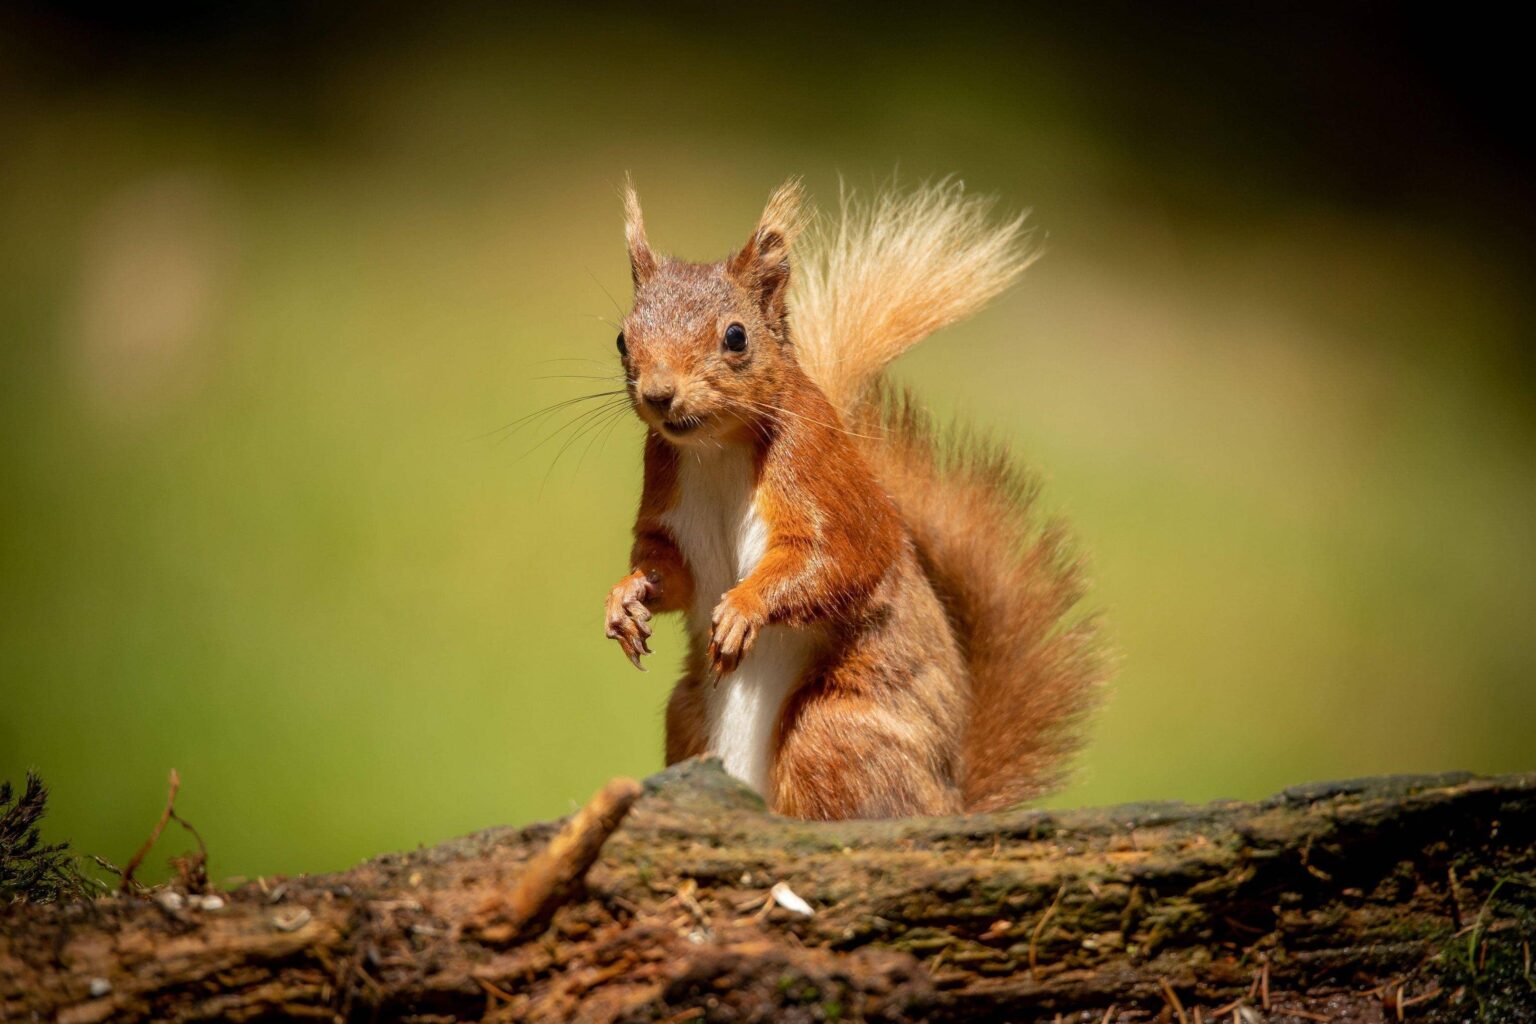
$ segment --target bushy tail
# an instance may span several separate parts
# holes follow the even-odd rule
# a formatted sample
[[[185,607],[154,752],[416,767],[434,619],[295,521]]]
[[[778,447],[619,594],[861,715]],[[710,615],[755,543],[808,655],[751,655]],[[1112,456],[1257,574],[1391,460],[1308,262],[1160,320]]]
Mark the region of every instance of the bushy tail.
[[[1060,521],[1039,521],[1033,511],[1038,486],[1001,445],[964,430],[940,431],[909,393],[886,386],[877,387],[862,409],[857,431],[883,440],[861,442],[913,534],[923,568],[945,606],[971,676],[971,711],[963,744],[963,792],[967,809],[989,812],[1042,794],[1062,781],[1069,758],[1080,744],[1082,719],[1094,704],[1105,667],[1092,618],[1073,614],[1083,594],[1082,570]]]
[[[1031,260],[1022,246],[1022,220],[988,224],[989,203],[965,196],[959,183],[944,183],[904,195],[885,195],[862,207],[843,199],[843,219],[814,239],[792,308],[797,350],[810,375],[842,410],[911,531],[926,572],[946,608],[970,672],[972,710],[963,744],[963,788],[967,809],[987,812],[1039,795],[1060,781],[1105,671],[1092,619],[1073,615],[1083,591],[1081,570],[1059,522],[1040,523],[1032,509],[1038,487],[1002,447],[964,430],[941,432],[911,396],[881,381],[881,371],[891,360],[933,331],[972,313],[1014,280]]]
[[[797,249],[792,288],[792,312],[797,356],[802,366],[845,415],[856,410],[880,372],[896,357],[938,329],[969,316],[1013,282],[1034,259],[1024,244],[1024,214],[1000,223],[990,222],[991,199],[965,195],[962,182],[947,180],[904,193],[892,189],[863,202],[844,192],[837,220],[818,223]]]

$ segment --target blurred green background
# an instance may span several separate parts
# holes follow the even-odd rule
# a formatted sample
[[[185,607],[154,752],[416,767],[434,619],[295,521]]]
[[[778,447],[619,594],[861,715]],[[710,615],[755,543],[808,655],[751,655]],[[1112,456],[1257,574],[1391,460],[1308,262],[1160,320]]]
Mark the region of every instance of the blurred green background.
[[[1491,109],[1516,65],[1455,59],[1500,44],[1370,3],[1316,16],[1281,8],[1189,8],[1179,17],[1125,5],[1067,15],[994,5],[926,19],[898,8],[583,8],[565,18],[470,6],[279,6],[133,9],[100,19],[63,5],[11,7],[0,30],[0,778],[38,767],[55,793],[48,833],[121,863],[150,829],[173,766],[185,781],[179,808],[208,838],[216,876],[323,870],[489,825],[560,815],[609,777],[658,768],[662,706],[682,644],[673,629],[642,676],[600,635],[599,601],[623,569],[639,479],[638,428],[626,419],[592,447],[498,429],[531,411],[605,384],[557,376],[611,373],[614,304],[628,301],[616,184],[633,170],[656,245],[711,258],[741,241],[771,186],[795,173],[825,202],[838,188],[956,173],[1009,208],[1029,207],[1047,254],[1012,293],[900,364],[935,406],[997,429],[1047,477],[1046,506],[1071,517],[1121,664],[1073,784],[1052,804],[1259,795],[1306,780],[1384,772],[1536,769],[1536,486],[1530,166]]]

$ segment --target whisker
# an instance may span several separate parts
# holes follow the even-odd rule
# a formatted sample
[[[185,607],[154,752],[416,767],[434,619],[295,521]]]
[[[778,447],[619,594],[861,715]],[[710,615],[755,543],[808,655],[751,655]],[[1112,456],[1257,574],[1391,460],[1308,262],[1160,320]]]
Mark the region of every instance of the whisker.
[[[471,438],[477,440],[505,432],[508,440],[530,422],[553,414],[578,403],[602,399],[610,399],[622,395],[627,396],[627,390],[617,389],[609,391],[587,394],[563,400],[520,417],[504,425]]]
[[[628,402],[615,399],[601,406],[582,411],[560,425],[524,452],[517,457],[520,459],[525,458],[540,448],[556,439],[567,430],[577,426],[616,408],[627,407]]]
[[[540,381],[549,380],[584,380],[619,383],[625,383],[625,378],[621,375],[557,374],[535,376],[527,379]]]
[[[739,398],[738,400],[766,412],[779,413],[796,418],[802,421],[838,431],[848,436],[874,441],[883,441],[884,437],[864,434],[856,432],[836,423],[828,423],[784,407],[748,398]]]
[[[579,472],[587,456],[592,450],[595,444],[600,450],[602,445],[611,434],[618,423],[625,421],[626,417],[622,415],[614,415],[607,418],[599,429],[589,439],[578,459],[577,470]]]
[[[766,425],[757,417],[751,417],[748,421],[749,427],[753,432],[765,445],[771,444],[772,438]]]
[[[607,439],[612,433],[617,424],[625,421],[623,417],[619,417],[614,419],[606,430],[599,444],[600,449]]]
[[[615,309],[617,314],[622,318],[624,314],[622,308],[613,296],[589,267],[584,268],[593,281],[608,299]]]
[[[561,458],[579,439],[606,424],[607,418],[599,415],[583,425],[572,434],[558,450],[545,473],[538,492],[541,497]],[[610,417],[620,410],[608,410]]]

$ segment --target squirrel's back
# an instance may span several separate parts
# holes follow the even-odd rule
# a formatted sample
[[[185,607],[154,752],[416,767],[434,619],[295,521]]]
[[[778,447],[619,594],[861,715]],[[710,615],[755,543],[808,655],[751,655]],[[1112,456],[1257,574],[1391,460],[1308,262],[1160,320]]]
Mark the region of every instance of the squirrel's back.
[[[882,381],[882,371],[893,359],[937,329],[970,315],[1014,281],[1033,259],[1025,245],[1023,217],[992,223],[989,201],[967,196],[959,182],[943,182],[904,193],[889,191],[863,203],[844,196],[838,221],[820,227],[798,250],[798,275],[790,300],[797,361],[841,412],[912,535],[921,564],[948,615],[968,669],[971,708],[962,745],[962,791],[968,810],[991,811],[1040,794],[1060,781],[1106,670],[1092,620],[1075,613],[1083,592],[1082,571],[1059,522],[1039,522],[1033,508],[1037,485],[1002,446],[966,430],[941,431],[910,394]]]

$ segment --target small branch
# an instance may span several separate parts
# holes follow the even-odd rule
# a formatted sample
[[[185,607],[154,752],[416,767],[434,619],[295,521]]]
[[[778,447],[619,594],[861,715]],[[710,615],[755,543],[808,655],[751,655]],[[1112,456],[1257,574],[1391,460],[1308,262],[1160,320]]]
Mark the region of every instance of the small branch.
[[[1039,941],[1047,924],[1056,911],[1066,890],[1065,881],[1058,889],[1053,899],[1036,924],[1032,932],[1028,948],[1028,962],[1031,976],[1038,976],[1038,961],[1037,954]]]
[[[637,781],[621,777],[606,784],[526,866],[516,886],[503,897],[493,897],[484,904],[470,929],[482,941],[492,945],[503,945],[542,929],[559,907],[573,897],[608,838],[618,827],[643,789]]]
[[[119,892],[128,892],[134,884],[133,875],[158,839],[174,813],[174,802],[180,786],[179,773],[173,768],[169,776],[169,790],[166,806],[149,837],[128,862],[121,873]]]
[[[1166,1001],[1177,1017],[1181,1024],[1188,1024],[1188,1019],[1184,1008],[1176,993],[1165,977],[1158,980]]]
[[[193,836],[199,848],[197,853],[171,859],[176,870],[180,883],[191,892],[207,892],[210,887],[208,872],[208,849],[199,831],[188,821],[172,809],[170,817],[174,820]]]

